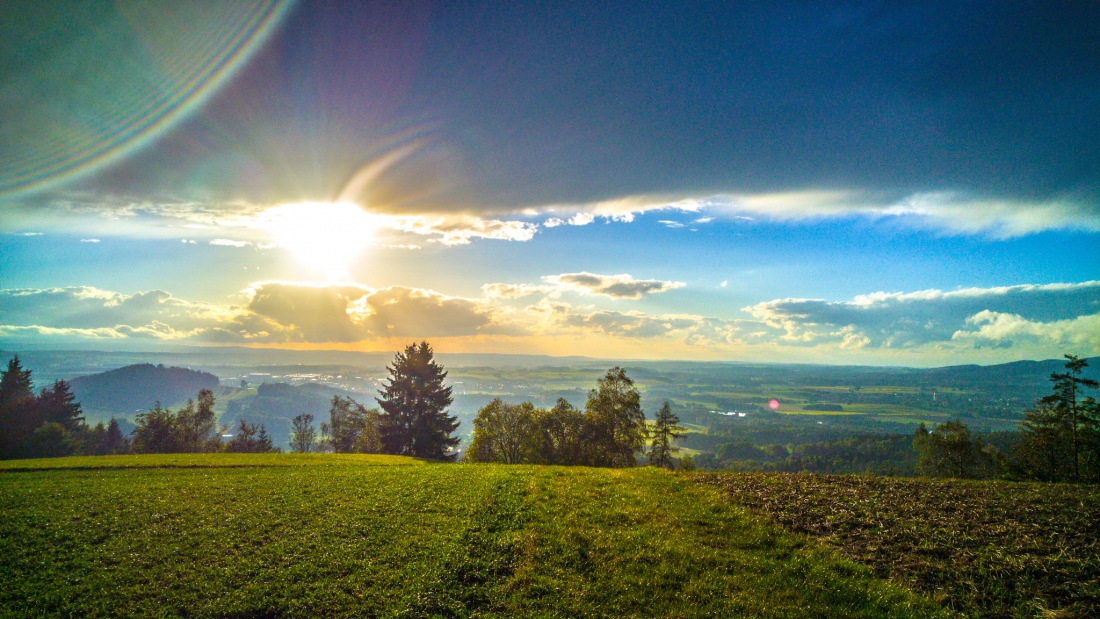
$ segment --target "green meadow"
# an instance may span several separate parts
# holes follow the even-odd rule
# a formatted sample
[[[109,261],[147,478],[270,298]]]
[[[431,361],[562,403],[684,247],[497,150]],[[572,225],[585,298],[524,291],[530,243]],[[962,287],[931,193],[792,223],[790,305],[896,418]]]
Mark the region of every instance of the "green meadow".
[[[953,615],[931,600],[874,576],[870,569],[729,500],[726,492],[662,470],[430,464],[396,456],[202,455],[101,457],[4,462],[0,477],[0,616],[309,617],[929,617]]]

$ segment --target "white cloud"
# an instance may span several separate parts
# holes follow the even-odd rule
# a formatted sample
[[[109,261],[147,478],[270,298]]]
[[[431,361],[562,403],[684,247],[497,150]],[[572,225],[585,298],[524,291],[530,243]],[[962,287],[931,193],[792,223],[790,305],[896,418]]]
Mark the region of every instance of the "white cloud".
[[[591,213],[582,213],[584,212],[573,215],[568,221],[569,224],[575,226],[582,226],[587,225],[595,221],[596,216]]]
[[[218,238],[210,241],[208,244],[214,246],[219,246],[241,248],[251,246],[251,242]]]
[[[1075,351],[1081,350],[1090,351],[1100,350],[1100,313],[1080,316],[1076,318],[1046,322],[1029,320],[1019,315],[986,310],[968,318],[966,327],[953,333],[951,339],[957,342],[967,343],[976,348],[988,347],[997,348],[1007,348],[1023,344]]]
[[[746,312],[773,328],[783,330],[783,340],[810,345],[831,342],[845,342],[850,347],[909,348],[954,341],[977,341],[978,336],[987,340],[998,334],[1009,333],[1004,326],[1005,316],[1011,316],[1015,324],[1021,321],[1053,330],[1079,328],[1090,322],[1077,320],[1100,313],[1100,280],[1067,284],[1025,285],[989,288],[971,288],[952,291],[928,290],[906,293],[879,292],[856,296],[850,301],[833,302],[817,299],[778,299],[743,308]],[[1012,345],[1009,339],[1003,339],[1003,345]]]
[[[102,240],[96,238],[85,238],[80,240],[81,243],[91,243],[93,244],[102,242],[100,241]]]

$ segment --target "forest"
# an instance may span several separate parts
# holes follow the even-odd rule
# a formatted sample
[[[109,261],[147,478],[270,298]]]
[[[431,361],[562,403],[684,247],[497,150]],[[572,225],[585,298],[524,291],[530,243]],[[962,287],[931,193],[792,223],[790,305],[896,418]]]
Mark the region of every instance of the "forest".
[[[328,418],[300,411],[286,422],[290,440],[278,442],[264,424],[247,418],[262,406],[230,406],[236,414],[217,414],[214,391],[204,386],[175,411],[158,403],[134,417],[87,424],[73,389],[62,379],[35,393],[30,370],[14,355],[0,379],[0,453],[5,458],[132,453],[267,452],[277,451],[394,454],[441,460],[622,467],[649,464],[671,468],[769,472],[865,473],[883,475],[1100,482],[1100,410],[1093,394],[1098,382],[1082,375],[1089,362],[1066,354],[1062,369],[1049,375],[1049,392],[1022,411],[1016,429],[975,431],[958,415],[933,424],[922,422],[914,426],[847,415],[845,408],[873,389],[845,390],[844,403],[804,404],[802,414],[776,414],[763,407],[743,406],[748,413],[706,416],[709,426],[681,422],[681,413],[698,422],[700,415],[680,398],[666,401],[648,419],[642,403],[663,391],[659,384],[640,388],[623,367],[613,367],[599,378],[580,409],[561,396],[551,407],[496,396],[473,413],[468,434],[459,434],[460,419],[448,410],[454,402],[453,385],[444,384],[448,374],[425,341],[397,353],[377,398],[378,407],[367,407],[348,394],[314,385],[317,401],[330,394]],[[140,383],[143,375],[165,380],[148,364],[74,381],[99,394],[136,401],[124,378]],[[257,402],[296,402],[297,389],[284,383],[259,386]],[[208,373],[159,367],[186,384],[217,385],[217,379]]]

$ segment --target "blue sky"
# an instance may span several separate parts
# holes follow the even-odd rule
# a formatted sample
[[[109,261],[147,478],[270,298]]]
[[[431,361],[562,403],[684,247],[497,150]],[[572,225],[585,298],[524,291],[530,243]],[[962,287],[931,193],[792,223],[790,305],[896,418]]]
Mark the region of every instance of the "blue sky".
[[[12,121],[0,129],[0,346],[146,347],[238,345],[392,351],[412,339],[429,338],[439,351],[577,354],[614,358],[668,358],[930,365],[1100,354],[1100,40],[1100,5],[1076,2],[520,3],[489,7],[476,3],[287,3],[256,0],[204,12],[184,6],[151,10],[136,3],[12,4],[3,9],[13,35],[0,45],[0,114]]]

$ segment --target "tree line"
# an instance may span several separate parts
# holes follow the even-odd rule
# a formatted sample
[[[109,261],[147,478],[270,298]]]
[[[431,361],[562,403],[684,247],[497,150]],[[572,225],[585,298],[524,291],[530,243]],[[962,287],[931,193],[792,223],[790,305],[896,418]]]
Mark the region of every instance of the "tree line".
[[[638,465],[638,456],[646,453],[650,464],[671,468],[675,451],[672,441],[682,434],[679,421],[666,401],[658,413],[652,428],[647,426],[637,387],[622,368],[614,367],[597,381],[597,386],[589,392],[583,412],[561,397],[552,408],[541,409],[528,402],[513,404],[495,399],[477,412],[471,441],[465,457],[466,461],[517,464],[582,465],[607,467],[625,467]],[[645,451],[647,439],[651,441],[650,450]]]
[[[880,472],[898,473],[907,467],[921,475],[969,478],[1003,478],[1100,483],[1100,405],[1085,391],[1097,389],[1097,382],[1081,375],[1088,362],[1066,354],[1065,371],[1051,374],[1052,392],[1028,410],[1016,433],[1004,433],[996,443],[975,435],[958,418],[929,429],[922,423],[909,442],[915,464],[902,452],[906,444],[890,437],[876,437],[869,443],[857,437],[841,441],[844,445],[814,444],[770,455],[749,442],[723,445],[715,456],[676,460],[674,441],[684,433],[667,400],[648,425],[636,386],[621,367],[611,368],[589,393],[583,410],[562,399],[545,410],[527,402],[514,404],[495,399],[477,412],[465,461],[482,462],[621,467],[638,465],[640,456],[656,466],[718,466],[719,460],[744,468],[745,461],[763,459],[771,470],[818,470],[833,472],[836,456],[851,462],[890,459],[890,466]],[[279,451],[264,428],[239,419],[231,440],[222,440],[229,428],[218,428],[212,391],[203,389],[176,412],[158,405],[137,416],[135,430],[125,437],[115,419],[89,427],[66,381],[59,381],[35,394],[30,374],[15,356],[0,377],[0,458],[21,458],[86,454],[197,452],[210,451],[255,452]],[[453,401],[451,389],[443,383],[448,373],[437,363],[427,341],[408,345],[387,368],[390,375],[376,399],[378,408],[368,408],[350,398],[335,396],[327,420],[316,431],[311,414],[294,418],[290,446],[294,452],[384,453],[448,461],[456,459],[458,420],[446,411]]]
[[[0,459],[62,456],[77,454],[102,455],[128,450],[127,442],[116,420],[112,418],[107,425],[100,423],[93,427],[86,425],[81,407],[67,382],[59,380],[35,393],[30,370],[23,368],[18,356],[14,356],[0,375]]]
[[[329,413],[329,421],[322,423],[318,434],[312,414],[300,414],[293,419],[290,445],[293,452],[330,451],[341,453],[371,453],[401,455],[452,462],[458,455],[456,448],[460,440],[453,435],[459,425],[458,419],[446,411],[453,401],[452,388],[443,384],[448,372],[434,359],[434,351],[426,341],[409,345],[395,356],[393,363],[387,367],[389,376],[376,400],[379,408],[367,408],[351,398],[334,396]]]
[[[238,420],[236,432],[228,442],[221,439],[230,429],[225,426],[219,428],[214,410],[215,396],[210,389],[201,389],[196,396],[176,411],[164,407],[158,402],[153,408],[136,416],[136,426],[128,436],[122,432],[117,418],[91,426],[86,423],[82,410],[66,381],[58,381],[34,394],[31,370],[23,368],[18,356],[14,356],[0,375],[0,458],[28,458],[76,455],[112,455],[128,453],[257,452],[278,451],[264,427]]]
[[[1026,413],[1009,455],[991,445],[973,437],[965,424],[955,420],[940,425],[929,432],[922,424],[914,438],[914,445],[919,454],[918,470],[923,474],[966,478],[983,477],[1002,477],[1043,481],[1100,483],[1100,405],[1093,397],[1085,395],[1085,390],[1099,388],[1097,381],[1082,376],[1087,361],[1072,355],[1066,355],[1065,371],[1051,373],[1052,393],[1038,400]]]

